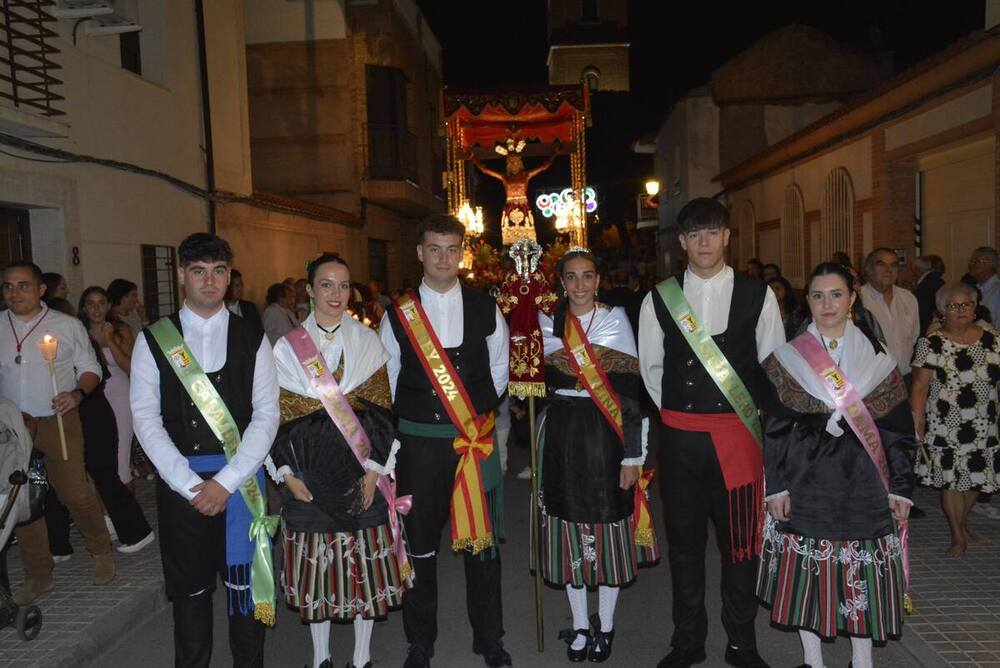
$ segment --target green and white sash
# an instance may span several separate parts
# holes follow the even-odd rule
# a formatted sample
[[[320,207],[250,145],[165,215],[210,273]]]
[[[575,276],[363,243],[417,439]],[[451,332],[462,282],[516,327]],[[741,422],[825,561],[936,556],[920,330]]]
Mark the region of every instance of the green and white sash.
[[[239,429],[222,398],[201,367],[172,321],[165,316],[148,328],[183,386],[215,435],[222,443],[227,463],[236,453],[242,439]],[[253,543],[253,556],[251,568],[251,587],[255,618],[272,627],[275,620],[275,595],[270,537],[275,533],[279,517],[266,514],[266,501],[256,476],[251,476],[240,488],[240,493],[251,515],[249,538]]]
[[[687,300],[681,287],[675,277],[671,277],[657,284],[657,293],[694,353],[705,369],[756,441],[761,447],[763,442],[761,426],[756,405],[744,383],[704,326],[699,322]]]

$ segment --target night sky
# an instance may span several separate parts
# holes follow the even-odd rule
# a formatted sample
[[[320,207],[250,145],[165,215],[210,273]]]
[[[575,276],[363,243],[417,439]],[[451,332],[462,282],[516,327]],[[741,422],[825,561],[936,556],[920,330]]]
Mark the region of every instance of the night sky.
[[[774,29],[793,23],[807,24],[828,33],[838,41],[874,53],[890,53],[896,72],[902,71],[984,25],[984,0],[870,0],[866,2],[821,0],[728,2],[680,2],[676,0],[632,0],[629,4],[631,55],[631,93],[595,95],[593,128],[587,133],[591,149],[588,156],[589,182],[610,194],[606,201],[641,187],[642,175],[653,169],[649,158],[628,153],[632,140],[655,132],[675,99],[709,80],[712,71]],[[457,88],[491,88],[547,84],[547,32],[545,0],[480,0],[473,3],[450,0],[417,0],[442,46],[445,85]],[[475,194],[490,214],[502,201],[502,187],[484,176]],[[568,167],[562,166],[539,176],[532,186],[568,184]],[[611,208],[601,207],[605,218],[621,216],[624,204],[611,202]]]

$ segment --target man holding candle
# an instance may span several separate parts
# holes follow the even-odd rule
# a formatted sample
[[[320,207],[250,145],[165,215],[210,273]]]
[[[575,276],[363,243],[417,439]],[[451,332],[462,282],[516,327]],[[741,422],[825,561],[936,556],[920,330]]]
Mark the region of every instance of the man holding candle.
[[[226,588],[229,614],[229,643],[234,665],[246,668],[263,665],[264,623],[273,624],[275,600],[268,526],[273,530],[277,520],[266,516],[262,463],[277,433],[279,388],[270,344],[260,327],[228,311],[224,303],[233,253],[228,243],[215,235],[197,232],[184,239],[178,249],[178,280],[185,290],[183,309],[150,325],[136,341],[131,362],[130,397],[136,435],[159,474],[156,490],[161,552],[167,594],[173,605],[175,665],[190,668],[209,667],[212,653],[212,594],[220,576]]]
[[[110,583],[115,577],[115,565],[110,539],[99,501],[85,470],[82,430],[77,406],[99,383],[101,372],[86,331],[78,319],[48,309],[40,300],[45,292],[41,269],[31,262],[15,262],[3,270],[2,293],[8,307],[0,332],[0,394],[18,405],[19,409],[38,423],[34,447],[44,454],[49,480],[70,512],[90,552],[95,558],[94,583],[100,585]],[[50,552],[45,522],[43,518],[15,530],[25,566],[25,582],[14,594],[14,602],[24,606],[52,588],[53,561]],[[55,348],[55,361],[51,372],[45,356]],[[59,420],[61,416],[64,439],[60,435]]]

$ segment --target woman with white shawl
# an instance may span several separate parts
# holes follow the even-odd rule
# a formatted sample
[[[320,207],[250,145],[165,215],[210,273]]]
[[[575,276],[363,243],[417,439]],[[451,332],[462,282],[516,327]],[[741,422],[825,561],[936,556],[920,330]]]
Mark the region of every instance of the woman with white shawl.
[[[596,258],[586,249],[574,246],[559,260],[559,274],[567,295],[556,307],[553,318],[538,314],[543,337],[546,383],[552,396],[539,427],[541,575],[548,584],[566,588],[574,625],[559,634],[568,643],[567,654],[570,661],[602,662],[610,658],[614,636],[614,614],[620,588],[635,580],[638,567],[656,562],[659,557],[644,493],[652,472],[642,473],[646,452],[645,424],[639,406],[641,387],[635,339],[625,310],[594,301],[599,281]],[[587,620],[587,588],[598,589],[599,613]]]
[[[308,292],[316,307],[301,324],[276,342],[274,352],[280,387],[281,424],[271,452],[277,481],[282,482],[282,535],[284,547],[282,582],[286,604],[299,612],[302,622],[310,626],[314,653],[313,668],[330,667],[330,621],[354,622],[355,642],[352,666],[370,666],[370,643],[373,621],[401,605],[403,592],[410,586],[400,532],[388,513],[395,513],[395,498],[385,499],[388,480],[379,480],[393,470],[397,447],[386,364],[389,357],[375,332],[345,313],[352,293],[348,265],[338,256],[325,253],[308,266]]]
[[[840,265],[827,262],[816,267],[807,284],[807,300],[813,320],[802,335],[776,349],[762,364],[776,391],[775,401],[764,409],[764,452],[767,508],[757,592],[763,604],[772,610],[772,623],[799,631],[807,667],[823,667],[821,640],[843,635],[851,637],[853,668],[872,667],[872,642],[900,637],[905,584],[903,545],[893,523],[908,518],[914,481],[912,458],[915,447],[914,428],[904,386],[893,359],[875,337],[847,317],[856,298],[852,276]]]

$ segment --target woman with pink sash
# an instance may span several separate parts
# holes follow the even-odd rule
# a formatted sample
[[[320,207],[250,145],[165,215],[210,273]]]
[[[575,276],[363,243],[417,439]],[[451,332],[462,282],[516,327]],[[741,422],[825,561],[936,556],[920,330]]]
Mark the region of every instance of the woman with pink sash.
[[[270,472],[281,483],[283,560],[281,572],[285,601],[311,629],[314,668],[331,667],[330,622],[354,623],[355,646],[350,666],[371,667],[370,642],[374,620],[401,606],[403,593],[411,585],[397,510],[403,500],[396,501],[390,477],[398,445],[385,364],[389,357],[375,332],[345,313],[351,297],[349,267],[338,255],[324,254],[309,264],[307,290],[316,307],[300,325],[275,342],[274,353],[280,387],[281,424],[271,454]]]
[[[776,349],[762,364],[777,394],[764,409],[764,452],[767,508],[757,592],[764,606],[771,609],[771,622],[777,626],[800,631],[806,667],[824,667],[820,642],[841,635],[851,637],[853,668],[872,667],[872,644],[901,636],[906,567],[902,531],[912,503],[914,428],[903,382],[893,359],[871,332],[848,319],[856,297],[853,278],[840,264],[822,263],[809,278],[806,295],[812,319],[805,333]]]

